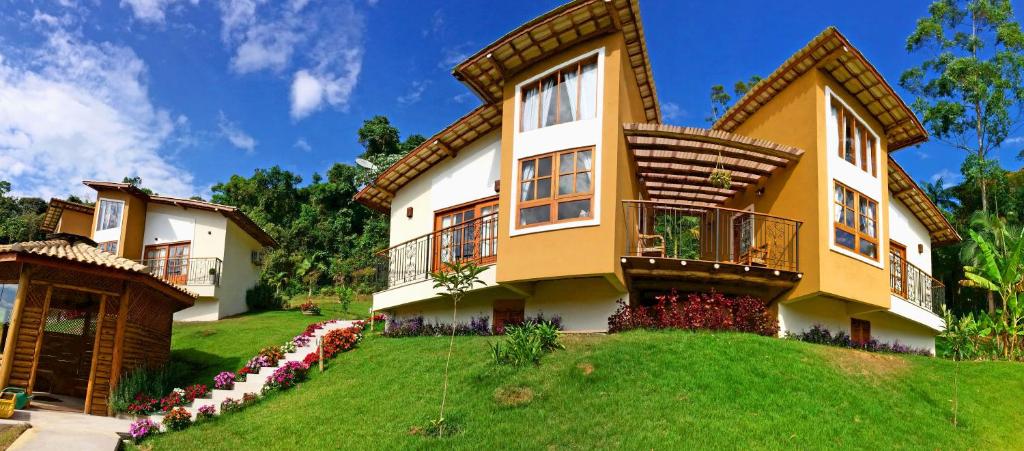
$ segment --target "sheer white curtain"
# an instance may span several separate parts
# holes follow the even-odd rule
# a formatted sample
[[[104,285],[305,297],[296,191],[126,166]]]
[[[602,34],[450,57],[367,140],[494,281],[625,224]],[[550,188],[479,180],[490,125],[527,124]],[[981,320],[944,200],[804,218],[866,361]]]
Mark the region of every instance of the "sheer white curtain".
[[[569,117],[567,121],[574,121],[579,119],[579,108],[577,104],[578,100],[577,92],[579,81],[579,76],[577,72],[568,72],[564,74],[564,91],[566,94],[566,98],[562,100],[567,105],[563,105],[562,108],[568,108]]]
[[[534,164],[523,164],[520,179],[521,183],[520,192],[520,201],[526,201],[533,199],[532,193],[533,189],[532,182],[535,172]]]
[[[580,83],[579,112],[578,119],[589,119],[595,117],[596,113],[597,85],[597,62],[583,65]]]
[[[539,125],[538,118],[539,108],[539,95],[538,88],[532,88],[526,90],[523,95],[523,101],[522,106],[523,110],[522,121],[523,121],[522,128],[523,131],[535,130]]]
[[[543,127],[556,124],[556,99],[555,95],[556,91],[556,79],[553,77],[543,81],[541,94]]]

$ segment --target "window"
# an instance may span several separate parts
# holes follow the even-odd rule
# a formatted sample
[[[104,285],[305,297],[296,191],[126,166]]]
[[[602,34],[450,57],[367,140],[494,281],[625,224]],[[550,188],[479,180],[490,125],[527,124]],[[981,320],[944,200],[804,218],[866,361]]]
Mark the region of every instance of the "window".
[[[558,222],[565,222],[592,218],[593,178],[593,148],[585,148],[558,152],[522,159],[519,166],[519,184],[518,225],[523,227]]]
[[[124,204],[120,201],[109,200],[105,199],[100,199],[99,208],[99,215],[97,223],[97,231],[101,231],[120,227],[121,224],[122,212]]]
[[[837,126],[838,134],[838,151],[839,157],[877,178],[876,155],[876,140],[863,123],[857,120],[853,113],[833,97],[831,107],[831,114]]]
[[[522,88],[521,97],[521,128],[524,132],[547,126],[595,117],[597,106],[597,58],[593,57],[558,69],[552,74]]]
[[[437,235],[435,239],[435,267],[441,268],[443,263],[472,260],[482,263],[491,263],[496,259],[497,236],[497,218],[498,206],[496,196],[439,212],[435,216],[435,228]]]
[[[118,245],[118,241],[110,241],[97,244],[97,248],[102,251],[113,254],[117,254]]]
[[[146,246],[144,263],[150,270],[151,274],[162,278],[174,284],[187,285],[190,262],[190,242],[169,244]]]
[[[877,217],[877,202],[852,189],[836,181],[835,186],[834,210],[835,209],[834,225],[835,241],[838,246],[848,249],[875,260],[878,258]]]
[[[853,318],[851,318],[851,340],[856,343],[865,343],[871,340],[871,325],[869,321]]]
[[[890,241],[890,282],[891,292],[899,296],[906,298],[907,294],[907,271],[906,248],[901,244]]]

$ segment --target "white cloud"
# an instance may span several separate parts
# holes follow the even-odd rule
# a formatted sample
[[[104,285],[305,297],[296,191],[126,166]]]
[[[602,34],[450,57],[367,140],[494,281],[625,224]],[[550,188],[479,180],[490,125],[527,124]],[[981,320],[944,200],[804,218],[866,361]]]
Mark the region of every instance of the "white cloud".
[[[56,27],[70,25],[73,21],[72,17],[66,13],[60,17],[55,16],[35,10],[33,14],[32,21],[33,23],[46,25],[50,27]]]
[[[677,104],[672,102],[664,102],[660,104],[660,106],[662,115],[664,120],[672,120],[685,117],[689,114]]]
[[[472,92],[465,92],[456,95],[451,98],[456,103],[462,104],[470,101],[476,97]]]
[[[312,147],[304,138],[300,138],[294,143],[293,147],[299,150],[304,152],[308,152],[312,151]]]
[[[465,60],[471,55],[468,50],[470,43],[464,43],[454,47],[443,49],[442,54],[443,54],[438,64],[439,68],[447,71],[452,69],[457,65]]]
[[[428,81],[413,81],[412,84],[406,94],[397,97],[397,101],[401,104],[405,105],[409,105],[417,103],[422,99],[422,96],[430,82]]]
[[[254,151],[257,141],[250,135],[241,129],[238,124],[228,119],[224,112],[219,112],[218,127],[220,134],[230,142],[232,146],[243,150],[250,154]]]
[[[1015,137],[1010,137],[1004,140],[1003,144],[1015,145],[1024,143],[1024,136],[1017,136]]]
[[[50,33],[40,48],[0,48],[0,125],[0,177],[11,182],[17,194],[45,197],[64,196],[70,193],[88,196],[92,194],[80,181],[85,179],[120,180],[129,174],[142,177],[146,186],[164,194],[186,196],[194,193],[193,176],[161,154],[161,148],[176,132],[170,113],[153,105],[148,92],[145,64],[131,49],[108,43],[90,43],[61,30]]]
[[[166,11],[168,7],[183,0],[121,0],[120,7],[129,7],[132,11],[134,17],[139,20],[144,22],[161,23],[165,22]],[[189,0],[192,5],[198,4],[198,0]]]
[[[952,171],[948,169],[943,169],[936,173],[931,176],[931,182],[934,183],[941,179],[943,183],[943,188],[949,188],[959,183],[963,178],[961,174]]]
[[[306,0],[293,0],[289,3],[267,2],[263,0],[221,0],[220,5],[223,41],[232,51],[231,68],[235,73],[244,74],[266,70],[279,73],[289,69],[292,73],[290,91],[292,119],[299,120],[327,106],[340,110],[346,110],[362,67],[363,47],[362,40],[364,19],[349,1],[311,3]]]
[[[445,24],[445,18],[442,10],[438,9],[433,14],[430,21],[429,26],[425,28],[420,32],[423,37],[427,37],[433,34],[437,34],[441,32],[444,28]]]

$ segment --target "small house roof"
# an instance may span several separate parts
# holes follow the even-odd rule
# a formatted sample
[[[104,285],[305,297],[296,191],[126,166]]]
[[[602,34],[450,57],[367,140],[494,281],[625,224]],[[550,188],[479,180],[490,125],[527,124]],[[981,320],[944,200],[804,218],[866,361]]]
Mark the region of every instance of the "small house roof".
[[[44,232],[53,232],[56,228],[62,215],[64,210],[74,211],[90,215],[94,213],[95,206],[86,205],[54,198],[53,198],[49,201],[49,206],[40,225],[40,230]]]
[[[882,125],[888,144],[888,150],[892,152],[928,140],[928,134],[916,116],[870,62],[834,27],[829,27],[799,50],[770,75],[756,84],[715,122],[713,128],[732,132],[791,83],[812,69],[819,68],[833,77],[863,105]]]
[[[890,156],[888,160],[889,189],[895,198],[902,202],[928,230],[933,244],[941,246],[959,242],[963,239],[941,211],[904,169]]]

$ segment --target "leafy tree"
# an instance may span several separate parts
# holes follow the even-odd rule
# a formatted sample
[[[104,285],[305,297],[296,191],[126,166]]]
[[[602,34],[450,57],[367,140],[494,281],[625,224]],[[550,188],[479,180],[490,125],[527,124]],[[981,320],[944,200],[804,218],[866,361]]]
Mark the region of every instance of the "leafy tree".
[[[716,122],[727,110],[732,99],[731,95],[727,93],[723,85],[712,85],[710,93],[711,109],[711,113],[705,120],[710,124]],[[733,84],[733,94],[738,98],[744,95],[763,78],[754,74],[746,81],[740,80]]]
[[[122,179],[122,182],[131,186],[139,189],[143,192],[148,195],[157,195],[154,191],[148,188],[143,187],[142,182],[142,178],[139,176],[127,177],[127,176]]]
[[[10,182],[0,180],[0,243],[6,243],[37,240],[44,238],[44,233],[39,229],[48,204],[43,199],[32,197],[20,197],[8,196],[13,187]]]
[[[457,306],[467,292],[471,290],[477,285],[484,285],[485,283],[479,279],[479,275],[486,269],[471,262],[457,262],[445,262],[442,270],[431,274],[434,284],[434,288],[444,290],[439,295],[446,297],[452,301],[453,317],[451,326],[452,332],[446,361],[442,397],[439,417],[434,424],[439,436],[444,436],[445,422],[444,414],[448,385],[448,378],[451,355],[453,350],[457,319]]]
[[[1014,18],[1010,0],[936,0],[929,6],[929,15],[918,20],[916,28],[907,40],[906,47],[909,52],[929,52],[931,56],[919,66],[911,68],[902,74],[900,85],[916,96],[913,106],[933,136],[976,157],[975,175],[980,181],[981,210],[988,213],[989,153],[1000,147],[1014,128],[1020,124],[1024,103],[1024,35],[1018,22]]]

